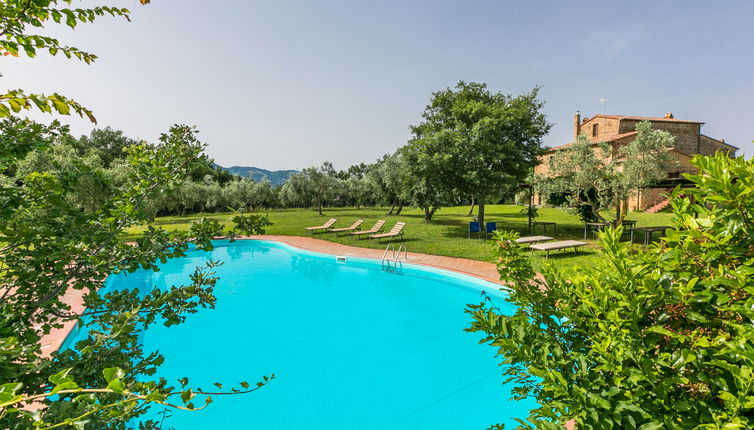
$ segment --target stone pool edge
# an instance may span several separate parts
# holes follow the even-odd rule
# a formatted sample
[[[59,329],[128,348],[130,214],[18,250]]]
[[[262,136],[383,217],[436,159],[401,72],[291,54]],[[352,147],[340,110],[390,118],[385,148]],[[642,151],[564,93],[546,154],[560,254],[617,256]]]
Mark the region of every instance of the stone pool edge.
[[[309,236],[259,235],[237,237],[236,240],[256,240],[278,242],[303,250],[336,256],[341,256],[363,258],[380,261],[385,250],[352,246],[328,241]],[[486,262],[461,258],[417,253],[408,251],[408,263],[438,269],[459,273],[503,286],[495,264]]]

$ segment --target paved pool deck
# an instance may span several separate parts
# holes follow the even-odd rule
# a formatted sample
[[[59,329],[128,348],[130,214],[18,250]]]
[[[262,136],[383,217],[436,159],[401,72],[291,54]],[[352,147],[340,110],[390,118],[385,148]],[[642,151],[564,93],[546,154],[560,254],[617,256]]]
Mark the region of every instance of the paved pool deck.
[[[310,251],[340,256],[365,258],[381,260],[385,250],[358,247],[331,242],[314,237],[300,236],[260,235],[243,237],[239,240],[264,240],[281,242],[294,247]],[[408,252],[407,255],[409,263],[448,270],[479,278],[488,281],[500,284],[499,277],[495,264],[467,259]],[[47,357],[60,348],[68,335],[75,325],[75,321],[67,321],[62,328],[55,329],[50,333],[40,340],[42,356]],[[80,314],[84,311],[83,298],[85,292],[71,288],[63,296],[63,301],[72,307],[72,311]]]

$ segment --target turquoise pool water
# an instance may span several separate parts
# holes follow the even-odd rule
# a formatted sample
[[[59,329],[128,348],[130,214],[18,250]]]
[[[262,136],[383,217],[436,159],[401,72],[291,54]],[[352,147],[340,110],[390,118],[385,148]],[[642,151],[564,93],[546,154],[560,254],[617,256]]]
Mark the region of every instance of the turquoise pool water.
[[[220,278],[216,288],[217,305],[215,310],[202,310],[177,327],[153,326],[144,334],[145,351],[159,350],[166,358],[159,375],[173,381],[188,375],[192,386],[210,387],[215,382],[257,381],[264,374],[276,373],[275,381],[253,394],[213,398],[215,402],[202,412],[172,411],[164,426],[180,430],[203,429],[484,429],[495,423],[514,424],[513,417],[524,418],[533,403],[510,401],[510,386],[504,386],[493,347],[478,344],[479,336],[462,331],[471,321],[463,309],[467,303],[479,303],[484,289],[505,312],[507,306],[494,284],[448,272],[407,265],[398,273],[383,272],[379,261],[349,258],[346,263],[337,263],[334,256],[306,252],[274,242],[260,241],[217,242],[213,252],[191,252],[187,258],[170,261],[157,272],[140,272],[110,277],[107,288],[162,287],[184,283],[195,267],[210,258],[225,262],[216,270]]]

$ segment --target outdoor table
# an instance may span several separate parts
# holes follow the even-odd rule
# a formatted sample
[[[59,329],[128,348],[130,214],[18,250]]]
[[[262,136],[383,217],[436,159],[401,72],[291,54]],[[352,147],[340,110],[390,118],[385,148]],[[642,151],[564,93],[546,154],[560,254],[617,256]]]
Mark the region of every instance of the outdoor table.
[[[584,225],[584,240],[588,239],[587,238],[588,232],[593,230],[592,226],[598,229],[609,226],[612,224],[605,222],[585,222]]]
[[[644,246],[648,246],[651,241],[652,236],[654,232],[663,232],[672,227],[666,226],[652,226],[648,227],[644,227],[636,228],[636,230],[643,232],[644,236]]]
[[[633,243],[633,232],[637,222],[636,220],[624,220],[623,219],[622,224],[624,227],[628,227],[628,231],[630,235],[631,243]],[[625,229],[624,232],[625,234]]]
[[[554,222],[543,222],[539,221],[537,222],[532,222],[533,230],[536,234],[536,227],[538,226],[542,226],[542,233],[545,234],[547,233],[547,226],[552,226],[553,230],[553,235],[557,234],[556,233],[556,223]]]

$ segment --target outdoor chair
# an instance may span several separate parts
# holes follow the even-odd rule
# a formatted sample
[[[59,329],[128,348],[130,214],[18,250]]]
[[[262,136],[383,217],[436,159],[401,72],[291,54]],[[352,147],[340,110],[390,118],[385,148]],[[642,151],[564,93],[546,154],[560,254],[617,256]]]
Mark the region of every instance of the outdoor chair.
[[[472,233],[473,234],[479,234],[481,233],[479,221],[470,221],[468,227],[468,238],[471,238]]]
[[[378,220],[370,229],[366,230],[350,232],[352,236],[358,236],[378,233],[382,228],[386,222],[386,221],[382,220]]]
[[[390,238],[400,236],[403,241],[403,229],[407,223],[403,222],[397,222],[392,228],[389,232],[385,233],[370,235],[368,239],[378,239],[378,244],[382,238]]]
[[[336,233],[336,235],[341,232],[350,232],[358,229],[363,222],[363,220],[357,220],[357,221],[352,224],[352,225],[348,227],[336,228],[332,228],[328,229],[328,232],[332,232]]]
[[[327,230],[334,225],[337,220],[338,219],[332,218],[322,225],[318,226],[306,227],[305,230],[308,231],[316,232],[318,230]]]

